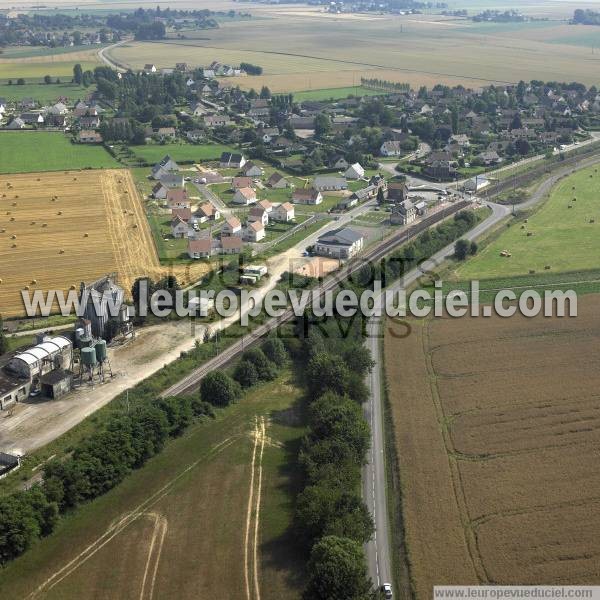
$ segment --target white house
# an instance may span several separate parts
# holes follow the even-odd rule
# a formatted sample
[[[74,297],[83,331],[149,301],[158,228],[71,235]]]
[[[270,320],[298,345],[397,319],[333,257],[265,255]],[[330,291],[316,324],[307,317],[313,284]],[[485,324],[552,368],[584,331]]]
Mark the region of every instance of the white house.
[[[364,169],[359,163],[355,163],[349,167],[345,172],[345,176],[347,179],[356,180],[363,178],[365,173]]]
[[[197,221],[201,223],[212,220],[215,221],[220,219],[221,215],[220,211],[211,203],[207,202],[208,203],[203,204],[197,209],[195,217]]]
[[[213,253],[213,242],[211,238],[203,238],[199,239],[188,240],[188,254],[191,259],[196,259],[209,258]]]
[[[221,237],[241,237],[242,228],[241,223],[237,218],[232,216],[232,217],[227,218],[221,230]]]
[[[246,163],[245,157],[241,154],[227,152],[223,152],[220,158],[220,168],[230,168],[241,169]]]
[[[261,167],[257,165],[252,162],[248,162],[242,167],[242,171],[246,176],[251,177],[261,177],[265,171]]]
[[[407,199],[395,206],[392,212],[390,219],[393,224],[398,224],[407,225],[413,223],[417,217],[417,210],[412,201]]]
[[[275,172],[267,179],[267,186],[273,189],[284,189],[288,187],[288,182],[282,174]]]
[[[145,64],[144,68],[144,72],[148,74],[151,73],[156,73],[157,71],[157,67],[153,64]]]
[[[248,223],[244,231],[244,239],[247,241],[256,243],[264,239],[265,235],[265,230],[263,224],[258,221]]]
[[[189,225],[178,215],[173,218],[171,225],[171,233],[174,238],[184,238],[189,237],[190,229]]]
[[[294,220],[295,216],[295,210],[294,205],[288,202],[285,202],[273,208],[273,210],[271,214],[271,218],[275,221],[284,222],[288,222]]]
[[[251,208],[249,213],[248,218],[249,223],[253,223],[257,222],[261,223],[264,228],[268,224],[269,218],[267,211],[260,207],[256,206]]]
[[[396,157],[402,155],[401,142],[391,140],[393,141],[387,141],[382,144],[380,148],[380,155],[387,157]]]
[[[11,121],[6,127],[6,129],[13,130],[21,129],[25,128],[25,122],[19,117],[17,117]]]
[[[323,202],[323,197],[320,191],[316,189],[312,188],[306,189],[295,189],[292,194],[292,201],[298,204],[313,205],[317,205]]]
[[[250,188],[239,188],[235,193],[233,198],[233,202],[237,204],[246,205],[256,202],[257,199],[255,191]]]
[[[173,172],[179,171],[179,165],[167,154],[160,162],[154,165],[151,172],[151,177],[155,179],[162,179],[163,176]]]
[[[314,181],[313,186],[315,189],[321,192],[324,191],[337,191],[346,190],[348,187],[347,181],[344,177],[328,176],[317,176]]]

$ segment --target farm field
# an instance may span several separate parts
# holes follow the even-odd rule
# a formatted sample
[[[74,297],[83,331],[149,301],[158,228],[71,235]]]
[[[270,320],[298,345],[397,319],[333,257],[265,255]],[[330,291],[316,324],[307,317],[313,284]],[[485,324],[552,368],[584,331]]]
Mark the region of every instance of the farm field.
[[[183,436],[169,443],[162,452],[104,496],[81,508],[72,517],[65,519],[58,530],[4,570],[0,582],[0,597],[26,598],[37,589],[40,597],[65,600],[80,598],[83,588],[91,598],[173,598],[194,600],[225,597],[232,600],[251,598],[299,600],[303,581],[299,559],[289,532],[292,513],[291,493],[296,485],[297,469],[290,468],[289,457],[294,456],[303,432],[296,405],[301,394],[289,371],[284,371],[275,381],[250,391],[239,403],[219,412],[217,420],[192,425]]]
[[[185,40],[171,39],[159,42],[132,42],[111,50],[111,57],[136,69],[152,61],[162,68],[183,60],[195,65],[204,65],[216,60],[234,65],[246,61],[262,66],[264,71],[260,76],[231,78],[231,83],[247,89],[267,85],[275,92],[315,90],[355,86],[363,76],[432,87],[437,83],[478,87],[487,83],[539,79],[547,81],[577,81],[595,85],[594,72],[600,61],[600,55],[590,53],[590,44],[578,42],[578,37],[594,32],[556,22],[551,23],[489,24],[480,24],[433,15],[394,16],[388,15],[325,15],[318,7],[270,7],[260,11],[261,19],[228,23],[216,31],[189,32]]]
[[[524,223],[517,220],[502,234],[482,250],[479,255],[468,261],[455,272],[456,278],[460,280],[507,277],[543,271],[549,266],[552,272],[579,271],[597,268],[600,251],[600,201],[598,197],[598,187],[600,183],[600,173],[597,167],[590,167],[564,179],[554,188],[549,199]],[[499,255],[504,249],[513,255],[508,258]]]
[[[168,154],[176,161],[194,161],[199,162],[205,160],[218,160],[223,152],[236,152],[236,149],[226,145],[220,144],[210,144],[198,145],[181,143],[179,144],[151,144],[139,146],[130,146],[130,148],[137,157],[152,165],[160,161],[164,156]]]
[[[89,282],[110,272],[117,272],[122,286],[129,291],[135,278],[142,275],[158,278],[163,272],[158,260],[146,217],[129,172],[118,170],[80,171],[1,176],[0,183],[0,305],[4,317],[20,316],[24,309],[20,293],[27,285],[32,290],[67,290],[83,281]],[[185,266],[175,267],[174,272],[183,282],[199,276],[206,270],[206,266],[195,264],[187,272]]]
[[[0,96],[8,101],[18,101],[29,97],[33,98],[42,104],[48,104],[55,103],[61,97],[66,97],[71,100],[75,101],[80,98],[84,98],[94,90],[95,86],[86,88],[75,84],[67,83],[55,84],[47,85],[43,83],[28,83],[24,85],[17,85],[14,82],[13,85],[4,84],[0,84]]]
[[[408,322],[413,331],[405,337],[406,328],[388,321],[385,339],[385,362],[403,497],[403,516],[413,583],[418,599],[430,597],[433,584],[595,584],[599,579],[600,524],[598,500],[600,485],[593,448],[597,447],[599,429],[597,388],[600,381],[596,349],[600,340],[599,296],[591,294],[579,299],[579,316],[575,319],[522,318],[460,319],[440,318]]]
[[[41,171],[53,171],[73,169],[86,169],[117,168],[121,165],[101,146],[90,146],[72,143],[68,137],[61,132],[14,131],[2,131],[0,135],[0,173],[25,173]]]
[[[318,101],[345,99],[349,96],[356,96],[356,97],[381,95],[384,92],[360,86],[347,86],[349,87],[332,88],[305,90],[294,93],[294,100],[297,101],[309,100]]]

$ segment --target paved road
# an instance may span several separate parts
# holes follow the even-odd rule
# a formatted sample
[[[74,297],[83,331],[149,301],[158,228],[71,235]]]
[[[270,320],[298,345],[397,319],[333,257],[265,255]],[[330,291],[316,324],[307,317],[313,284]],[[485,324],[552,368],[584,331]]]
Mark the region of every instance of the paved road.
[[[130,41],[130,39],[126,39],[105,47],[99,50],[97,54],[99,59],[105,64],[110,67],[113,68],[119,72],[126,72],[127,69],[121,66],[116,62],[104,53],[113,49]]]

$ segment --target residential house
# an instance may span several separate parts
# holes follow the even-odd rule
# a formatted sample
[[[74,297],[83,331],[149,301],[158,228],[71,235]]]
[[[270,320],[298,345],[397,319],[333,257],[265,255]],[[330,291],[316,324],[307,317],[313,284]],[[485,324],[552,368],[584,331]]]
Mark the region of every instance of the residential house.
[[[387,188],[388,196],[388,200],[393,202],[398,203],[402,202],[408,198],[409,191],[407,186],[405,182],[389,182]]]
[[[269,219],[268,212],[261,207],[257,206],[251,208],[249,212],[248,219],[249,223],[259,222],[265,227],[267,226]]]
[[[241,154],[227,152],[223,152],[220,158],[220,168],[228,168],[241,169],[246,163],[245,157]]]
[[[221,238],[225,237],[236,236],[240,237],[242,228],[240,220],[237,218],[232,216],[227,218],[221,230]]]
[[[364,238],[362,234],[348,227],[339,229],[330,231],[319,237],[315,245],[315,253],[322,256],[338,258],[339,259],[350,259],[362,250],[364,243]]]
[[[205,135],[204,131],[199,129],[195,129],[188,131],[186,134],[187,139],[191,142],[198,142],[204,140],[206,136]]]
[[[292,193],[292,201],[297,204],[312,205],[317,205],[323,202],[323,197],[320,191],[313,188],[308,188],[306,189],[295,189]]]
[[[338,191],[345,190],[349,187],[345,178],[346,177],[326,176],[317,176],[314,181],[313,186],[316,190],[321,191]]]
[[[289,150],[293,148],[294,142],[288,138],[284,136],[279,136],[272,142],[271,146],[276,150]]]
[[[234,235],[227,237],[221,237],[221,252],[224,254],[240,254],[243,248],[243,243],[242,238],[238,235]]]
[[[78,141],[81,143],[91,144],[95,144],[102,143],[103,139],[100,133],[92,130],[81,130],[78,135]]]
[[[390,219],[392,224],[398,224],[407,225],[413,223],[417,217],[417,210],[414,203],[407,199],[395,206],[392,212]]]
[[[23,110],[31,110],[36,108],[37,106],[37,101],[32,98],[28,97],[24,97],[18,104],[19,108]]]
[[[271,213],[273,209],[273,205],[270,201],[266,200],[261,200],[257,202],[257,206],[261,208],[267,212],[267,215]]]
[[[390,141],[383,142],[380,148],[380,155],[386,157],[394,157],[401,156],[402,153],[401,142],[392,140]]]
[[[288,182],[283,175],[275,171],[268,179],[266,183],[268,187],[275,189],[284,189],[288,187]]]
[[[16,130],[25,128],[26,124],[25,123],[20,117],[15,117],[6,127],[6,129],[12,130]]]
[[[179,171],[179,165],[167,154],[163,159],[152,168],[151,174],[152,178],[157,179],[162,179],[162,176],[169,174],[173,172]]]
[[[195,216],[197,221],[201,223],[208,221],[215,221],[220,219],[221,215],[220,211],[211,203],[207,202],[198,207]]]
[[[498,153],[494,151],[489,150],[479,154],[477,158],[485,165],[487,166],[499,164],[502,160]]]
[[[188,242],[188,254],[191,259],[199,259],[210,258],[214,251],[214,247],[212,238],[208,237],[209,238],[191,239]]]
[[[466,148],[470,147],[470,143],[468,135],[464,134],[455,134],[450,136],[448,140],[448,144],[456,144],[462,148]]]
[[[68,114],[68,108],[65,104],[61,102],[57,102],[57,103],[50,107],[47,111],[48,114],[57,115],[64,115]]]
[[[153,64],[145,64],[144,68],[144,72],[147,74],[157,73],[157,67]]]
[[[231,120],[228,116],[224,115],[210,115],[204,117],[203,121],[205,126],[211,128],[228,126],[232,124]]]
[[[244,230],[244,240],[255,243],[260,242],[265,236],[265,229],[263,223],[259,221],[255,221],[248,223]]]
[[[253,184],[253,180],[252,177],[241,176],[237,176],[232,178],[232,189],[237,190],[243,188],[251,188]]]
[[[215,71],[211,69],[203,69],[203,77],[206,79],[214,79],[216,76]]]
[[[427,165],[423,171],[423,174],[435,180],[452,180],[458,173],[454,165],[454,161],[442,160],[434,160]]]
[[[184,184],[183,176],[175,173],[169,173],[162,176],[152,189],[152,196],[157,199],[166,199],[169,190],[179,188],[183,188]]]
[[[355,192],[351,196],[343,198],[338,204],[337,208],[342,211],[348,210],[353,207],[357,205],[359,200],[359,196]]]
[[[266,144],[270,144],[273,140],[279,136],[279,129],[275,127],[268,128],[262,128],[257,131],[257,136]]]
[[[67,117],[64,115],[47,114],[46,117],[46,123],[45,123],[47,127],[61,128],[65,128],[67,125]]]
[[[250,188],[239,188],[235,193],[233,198],[233,202],[237,204],[246,205],[256,202],[257,198],[254,190]]]
[[[353,180],[358,180],[364,177],[365,173],[364,169],[359,163],[355,163],[349,167],[345,172],[345,178]]]
[[[183,62],[177,62],[175,66],[175,70],[179,72],[186,73],[188,72],[189,68],[187,63]]]
[[[169,209],[191,208],[191,203],[188,197],[187,190],[183,187],[178,187],[176,188],[168,189],[166,193],[166,198]]]
[[[261,177],[265,171],[261,167],[252,162],[248,162],[242,167],[242,171],[246,177]]]
[[[97,116],[82,116],[79,120],[79,127],[82,129],[97,129],[100,125],[100,117],[96,115]]]
[[[273,208],[270,218],[271,218],[275,221],[282,222],[287,222],[295,220],[295,209],[294,205],[288,202],[283,203],[278,205]]]
[[[0,115],[1,115],[6,112],[7,102],[5,98],[0,98]]]
[[[32,125],[42,125],[46,122],[44,116],[42,113],[32,112],[25,112],[20,115],[21,119],[27,124]]]
[[[349,164],[343,156],[339,155],[335,155],[330,159],[329,164],[330,168],[341,170],[346,170],[349,166]]]
[[[179,239],[189,237],[191,232],[188,223],[178,215],[175,215],[171,222],[171,232],[173,237]]]
[[[167,139],[172,140],[176,140],[176,129],[173,127],[159,127],[156,133],[157,137],[162,141]]]

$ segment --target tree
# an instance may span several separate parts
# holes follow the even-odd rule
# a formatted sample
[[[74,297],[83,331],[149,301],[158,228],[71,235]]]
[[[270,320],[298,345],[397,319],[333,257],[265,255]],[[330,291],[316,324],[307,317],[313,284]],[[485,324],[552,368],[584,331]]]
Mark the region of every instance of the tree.
[[[461,261],[465,260],[468,254],[470,249],[470,245],[468,241],[463,239],[459,239],[455,244],[454,251],[454,255],[456,259]]]
[[[217,406],[227,406],[236,401],[240,393],[240,388],[239,384],[226,374],[220,371],[212,371],[205,376],[201,383],[200,390],[201,398],[205,401]]]
[[[367,600],[370,596],[370,591],[372,584],[367,574],[367,569],[363,550],[360,544],[348,539],[335,536],[329,536],[324,538],[313,547],[307,571],[310,574],[308,584],[303,596],[304,600],[332,600],[336,599],[353,600]]]
[[[472,241],[469,248],[469,252],[471,255],[475,255],[477,253],[478,249],[478,244],[474,241]]]
[[[243,360],[239,362],[234,371],[233,378],[244,388],[248,388],[254,386],[259,382],[259,378],[257,370],[254,364],[248,360]]]
[[[377,195],[377,203],[380,207],[381,206],[385,203],[385,197],[384,192],[382,187],[381,186],[378,190]]]
[[[267,99],[271,98],[271,93],[270,89],[266,86],[263,86],[261,89],[260,94],[260,98],[263,99]]]
[[[273,337],[274,338],[268,338],[262,345],[262,351],[268,359],[278,367],[282,367],[288,358],[285,346],[281,339]]]
[[[321,352],[311,358],[308,364],[307,373],[309,391],[315,398],[330,390],[340,395],[344,395],[347,390],[349,375],[349,371],[342,357],[331,355],[326,352]]]
[[[531,147],[528,141],[524,139],[520,139],[515,142],[515,147],[518,153],[522,155],[523,156],[527,155],[530,151]]]
[[[77,63],[73,68],[73,82],[78,85],[81,85],[83,80],[83,70],[81,66],[81,64]]]
[[[274,379],[277,374],[275,366],[272,364],[260,348],[251,348],[242,354],[242,360],[246,360],[252,363],[256,369],[259,380],[266,381],[270,381]]]
[[[0,356],[8,351],[8,340],[7,340],[4,332],[3,321],[1,314],[0,317]]]
[[[24,78],[19,78],[17,81],[17,85],[25,85],[26,82]]]
[[[315,130],[315,138],[321,138],[327,135],[331,130],[332,125],[329,116],[323,113],[319,113],[315,118],[314,124]]]
[[[44,82],[47,86],[48,85],[52,83],[52,79],[50,75],[45,75],[44,78]]]

